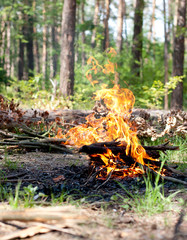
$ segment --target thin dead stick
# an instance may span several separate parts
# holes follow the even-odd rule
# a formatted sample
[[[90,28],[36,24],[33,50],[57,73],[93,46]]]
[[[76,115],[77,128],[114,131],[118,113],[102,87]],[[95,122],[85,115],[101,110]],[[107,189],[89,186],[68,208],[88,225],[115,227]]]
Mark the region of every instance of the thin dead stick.
[[[57,146],[53,144],[47,143],[43,143],[37,142],[35,143],[33,142],[28,143],[32,146],[33,145],[35,145],[39,147],[47,147],[53,149],[62,151],[68,153],[73,154],[73,152],[69,149],[61,146]],[[24,145],[19,145],[22,146],[27,147],[27,144],[22,144]]]
[[[185,181],[184,181],[171,177],[160,175],[161,178],[167,180],[167,181],[171,181],[176,183],[180,183],[184,185],[187,185],[187,182]]]
[[[62,142],[66,142],[67,140],[68,139],[60,138],[47,138],[43,139],[37,140],[42,143],[42,142],[45,143],[58,142],[56,143],[60,142],[58,143]]]
[[[0,135],[3,135],[5,137],[10,137],[20,139],[24,139],[24,138],[28,139],[29,138],[33,138],[25,135],[21,135],[15,134],[1,130],[0,131]]]
[[[0,183],[13,182],[20,182],[18,181],[25,182],[33,182],[38,180],[35,179],[13,179],[9,180],[5,179],[1,180],[0,178]]]
[[[37,148],[45,147],[57,150],[61,150],[60,151],[72,154],[74,153],[69,149],[62,146],[57,146],[53,144],[49,143],[41,142],[25,141],[21,141],[19,142],[0,142],[0,145],[18,145],[20,147],[31,148],[35,148],[39,147]]]
[[[171,181],[176,183],[180,183],[184,185],[187,185],[187,182],[186,181],[182,181],[182,180],[167,176],[162,175],[156,172],[152,169],[145,165],[143,165],[139,163],[138,164],[141,168],[145,168],[144,167],[150,171],[151,172],[155,174],[156,175],[157,175],[161,176],[159,177],[168,181]]]
[[[167,170],[171,171],[172,172],[181,176],[187,177],[187,173],[184,173],[178,170],[171,167],[168,167],[167,165]]]
[[[97,171],[94,173],[93,174],[94,169],[93,169],[90,175],[89,174],[87,181],[81,186],[86,186],[88,183],[89,182],[97,176],[103,169],[101,169]]]
[[[8,175],[6,175],[6,179],[10,179],[18,177],[23,176],[26,174],[27,174],[27,172],[23,172],[21,173],[14,174]],[[1,177],[0,180],[2,179]],[[4,181],[4,178],[3,179]]]
[[[107,178],[101,185],[96,188],[96,190],[97,190],[107,183],[110,179],[112,175],[112,174],[115,170],[116,169],[112,170],[111,170],[107,177]]]

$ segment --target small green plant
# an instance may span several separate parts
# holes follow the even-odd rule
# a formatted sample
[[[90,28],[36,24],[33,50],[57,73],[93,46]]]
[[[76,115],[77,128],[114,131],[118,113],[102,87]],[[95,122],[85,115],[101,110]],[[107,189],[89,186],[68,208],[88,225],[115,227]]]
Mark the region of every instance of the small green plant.
[[[20,199],[20,189],[21,183],[20,181],[16,187],[15,192],[15,196],[11,193],[10,192],[10,196],[8,200],[9,203],[12,208],[17,209],[19,205]]]
[[[14,170],[18,169],[18,162],[16,161],[12,161],[12,160],[8,158],[8,154],[5,150],[4,158],[4,162],[3,166],[6,168],[11,169],[9,170]]]
[[[23,187],[23,190],[20,190],[21,184],[21,182],[19,182],[16,187],[15,192],[15,194],[14,195],[11,191],[7,191],[7,192],[6,196],[11,207],[15,209],[21,206],[21,207],[28,208],[32,207],[36,204],[35,199],[37,198],[38,200],[38,197],[41,201],[40,203],[42,204],[42,200],[43,201],[45,201],[47,196],[42,193],[37,194],[37,191],[38,187],[33,187],[32,184],[27,186],[28,187]]]
[[[37,186],[33,187],[31,183],[30,185],[27,185],[29,186],[22,188],[25,190],[21,192],[21,196],[23,196],[23,203],[25,208],[29,207],[33,207],[34,205],[34,197],[38,188]]]

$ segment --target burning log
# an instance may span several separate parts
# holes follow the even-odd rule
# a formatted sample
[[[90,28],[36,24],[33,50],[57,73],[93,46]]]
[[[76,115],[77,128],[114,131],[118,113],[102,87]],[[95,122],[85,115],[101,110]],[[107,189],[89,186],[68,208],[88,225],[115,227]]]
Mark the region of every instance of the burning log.
[[[114,155],[118,155],[124,160],[127,165],[128,163],[133,164],[136,162],[135,161],[130,155],[129,153],[128,157],[125,152],[126,152],[126,144],[120,145],[120,142],[113,141],[111,142],[105,142],[95,143],[90,145],[86,145],[82,146],[79,150],[79,152],[83,152],[87,154],[92,158],[93,158],[93,155],[106,153],[107,149],[107,148],[111,150]],[[153,146],[141,146],[145,149],[148,156],[154,159],[158,159],[160,156],[159,150],[164,152],[167,150],[178,150],[178,146],[169,146],[168,143],[170,142],[168,142],[161,145]],[[157,161],[149,159],[144,159],[145,163],[150,164],[151,164],[153,161],[155,165],[160,167],[161,165],[161,161]]]
[[[90,159],[90,165],[93,173],[93,168],[96,172],[102,169],[102,173],[101,171],[98,172],[99,178],[104,179],[108,179],[108,175],[111,178],[122,178],[126,176],[142,175],[146,169],[144,167],[148,168],[157,173],[159,172],[162,165],[162,161],[158,159],[160,155],[159,151],[173,150],[177,150],[179,148],[176,146],[168,146],[168,142],[161,145],[155,146],[142,146],[145,150],[148,157],[143,159],[143,164],[134,159],[131,154],[131,147],[127,155],[126,153],[127,143],[122,143],[115,141],[110,142],[104,142],[96,143],[89,145],[85,145],[80,148],[78,152],[83,152],[89,155]],[[168,175],[171,173],[171,170],[165,163],[161,172],[164,173],[167,169]]]

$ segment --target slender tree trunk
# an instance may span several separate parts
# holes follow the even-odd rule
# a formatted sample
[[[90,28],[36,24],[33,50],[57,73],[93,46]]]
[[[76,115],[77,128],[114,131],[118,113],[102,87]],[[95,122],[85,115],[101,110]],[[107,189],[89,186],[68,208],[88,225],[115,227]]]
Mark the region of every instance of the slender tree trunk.
[[[26,16],[27,20],[26,30],[27,36],[26,35],[27,44],[26,42],[27,54],[28,71],[28,77],[32,77],[33,76],[34,66],[34,61],[33,46],[33,42],[34,30],[33,32],[34,21],[33,16],[31,14],[27,14]],[[28,6],[30,7],[30,11],[32,7],[32,0],[28,0]]]
[[[40,73],[40,60],[39,47],[37,37],[36,38],[37,32],[36,27],[34,27],[34,36],[33,49],[34,57],[35,67],[36,73]]]
[[[70,96],[68,95],[73,95],[74,85],[74,44],[75,30],[76,10],[76,0],[64,0],[63,12],[62,23],[62,28],[61,49],[61,57],[60,78],[60,95],[62,95],[65,97]]]
[[[55,77],[57,73],[57,65],[58,57],[57,53],[58,43],[56,35],[57,35],[57,31],[55,25],[53,25],[52,28],[52,38],[53,54],[53,77]]]
[[[33,51],[34,57],[35,69],[36,73],[39,73],[40,71],[40,60],[39,49],[37,35],[37,30],[35,25],[37,21],[36,17],[37,18],[36,14],[35,16],[34,14],[34,21],[35,23],[33,27],[33,35],[34,33],[33,42]],[[36,9],[36,0],[34,0],[33,3],[33,10],[35,13]]]
[[[24,57],[25,48],[25,44],[20,37],[19,41],[18,54],[18,80],[23,80],[25,76],[24,70],[25,66]],[[19,30],[20,35],[25,36],[25,24],[23,24]],[[21,21],[25,22],[25,16],[23,12],[19,17],[19,20],[23,20]]]
[[[58,36],[57,29],[57,20],[56,15],[53,15],[52,18],[52,24],[51,24],[49,37],[50,41],[50,73],[50,77],[51,79],[55,77],[57,73],[57,62],[58,58],[57,53],[58,43],[58,39],[57,34]],[[51,0],[51,10],[54,14],[56,10],[56,0]]]
[[[86,65],[85,64],[86,58],[85,51],[84,47],[85,49],[84,43],[85,45],[85,32],[83,29],[82,33],[82,37],[81,35],[82,41],[82,57],[81,55],[82,61],[82,66]],[[84,2],[82,2],[81,7],[81,24],[84,24],[84,20],[85,22],[84,17]]]
[[[95,45],[96,31],[98,23],[99,11],[100,0],[99,2],[99,0],[95,0],[95,5],[94,18],[93,22],[94,26],[93,33],[92,31],[91,44],[92,48],[94,48],[96,44]]]
[[[178,10],[177,21],[177,28],[175,33],[174,42],[173,61],[173,68],[172,75],[175,76],[181,76],[183,75],[184,61],[184,55],[185,49],[184,40],[186,21],[186,11],[187,1],[185,0],[179,0]],[[174,90],[173,90],[171,98],[171,108],[174,109],[182,109],[183,103],[183,82],[180,82]]]
[[[49,64],[50,73],[49,76],[51,80],[53,78],[54,70],[53,66],[54,68],[53,63],[53,51],[52,36],[52,26],[50,26],[49,35],[49,49],[50,51]]]
[[[6,27],[5,16],[2,17],[1,28],[1,39],[0,44],[1,42],[0,46],[1,60],[2,65],[4,65],[5,51],[5,45],[6,31],[5,32]]]
[[[134,21],[134,31],[133,38],[132,53],[133,59],[132,68],[132,72],[138,77],[140,77],[141,64],[142,60],[142,55],[143,39],[143,35],[142,31],[143,25],[143,14],[144,4],[144,0],[136,0],[135,10]]]
[[[104,35],[103,46],[103,50],[107,50],[105,49],[109,48],[110,43],[109,40],[109,31],[108,22],[110,15],[110,0],[105,0],[105,10],[104,23],[103,21],[104,25]]]
[[[18,65],[18,79],[21,80],[23,79],[24,73],[24,44],[20,38],[19,41],[19,50]]]
[[[44,21],[43,30],[43,41],[42,56],[42,70],[43,78],[42,89],[45,89],[45,82],[47,75],[46,77],[47,73],[47,68],[46,70],[47,66],[47,32],[46,17],[46,5],[44,2],[43,7],[43,23]]]
[[[148,40],[150,43],[153,39],[153,43],[155,39],[154,37],[156,36],[154,36],[155,32],[155,14],[156,0],[153,0],[152,3],[152,15],[151,19],[149,32],[148,35]]]
[[[167,29],[166,14],[167,16],[166,11],[166,5],[165,0],[163,0],[164,20],[164,40],[165,38],[164,45],[164,58],[165,72],[164,71],[165,86],[168,82],[168,34]],[[166,90],[164,98],[164,109],[167,110],[168,110],[168,91]]]
[[[80,59],[79,54],[79,47],[80,35],[79,31],[76,31],[75,34],[75,40],[74,40],[76,44],[75,45],[75,62],[77,63],[79,60]],[[76,9],[76,23],[79,25],[81,23],[80,18],[80,4],[77,4]]]
[[[125,5],[123,1],[124,0],[119,0],[118,8],[118,12],[117,27],[117,40],[116,42],[117,52],[120,53],[122,49],[123,38],[122,33],[123,35],[123,23],[124,11]]]
[[[15,47],[13,49],[12,47],[11,54],[11,70],[10,75],[12,78],[15,77],[15,71],[17,63],[17,44],[18,46],[17,41],[15,38],[12,38],[11,41],[11,45]],[[16,30],[16,26],[15,25],[17,24],[14,24],[13,26]]]
[[[7,74],[7,76],[10,76],[11,68],[10,56],[11,48],[10,50],[11,46],[11,22],[9,21],[7,21],[6,32],[7,32],[6,37],[6,44],[7,42],[5,53],[5,67]]]

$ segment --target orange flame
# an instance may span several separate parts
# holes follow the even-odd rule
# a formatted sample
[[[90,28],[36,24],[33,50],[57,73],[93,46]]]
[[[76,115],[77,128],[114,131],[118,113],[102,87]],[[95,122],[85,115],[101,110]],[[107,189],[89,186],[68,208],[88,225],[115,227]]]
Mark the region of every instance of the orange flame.
[[[87,145],[98,142],[108,142],[116,140],[120,141],[120,146],[126,146],[125,151],[126,156],[131,156],[135,162],[130,167],[124,168],[120,168],[117,162],[121,162],[125,166],[124,160],[120,158],[120,154],[114,155],[111,150],[106,148],[106,152],[102,154],[94,154],[90,157],[98,157],[102,160],[103,164],[99,169],[104,171],[106,173],[99,173],[98,177],[103,179],[115,171],[115,176],[122,178],[126,176],[132,176],[145,173],[141,168],[136,166],[136,162],[146,166],[144,159],[149,159],[153,161],[159,161],[148,156],[144,148],[140,144],[135,130],[130,121],[130,116],[135,102],[135,98],[132,92],[128,89],[121,88],[116,84],[112,89],[108,89],[104,85],[102,90],[97,91],[95,94],[95,99],[99,101],[102,100],[108,112],[105,117],[96,118],[94,112],[86,117],[86,123],[75,127],[69,130],[65,136],[63,136],[61,132],[58,132],[57,137],[65,137],[67,140],[66,144],[80,146]],[[94,71],[95,75],[99,70],[106,74],[111,73],[115,73],[115,68],[118,66],[109,61],[103,68],[93,56],[88,59],[88,64],[92,65],[91,69],[87,71],[86,76],[88,78],[92,85],[94,85],[94,81],[90,72]],[[113,56],[116,54],[115,50],[110,49],[109,53]],[[150,166],[156,172],[158,167]]]
[[[98,100],[103,99],[104,103],[109,111],[106,117],[102,117],[98,119],[95,118],[94,113],[91,114],[86,117],[86,123],[73,128],[69,130],[65,137],[69,139],[66,144],[81,146],[91,144],[96,142],[100,142],[117,140],[121,142],[121,145],[126,144],[126,155],[130,154],[135,161],[140,163],[144,165],[143,157],[144,158],[150,159],[145,150],[139,143],[136,132],[131,129],[131,125],[129,121],[130,114],[132,110],[135,100],[133,93],[127,89],[120,89],[118,85],[116,85],[111,89],[107,89],[105,88],[96,92],[96,96],[95,99]]]

